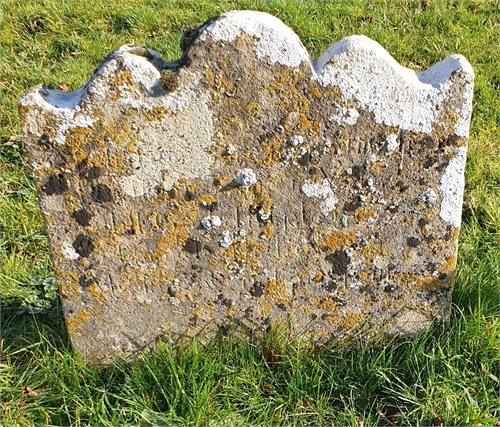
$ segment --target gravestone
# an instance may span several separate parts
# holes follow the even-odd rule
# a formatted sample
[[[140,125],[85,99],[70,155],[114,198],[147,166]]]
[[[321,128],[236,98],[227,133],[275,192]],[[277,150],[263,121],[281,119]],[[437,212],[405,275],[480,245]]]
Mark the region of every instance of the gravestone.
[[[458,54],[447,58],[426,71],[416,73],[399,65],[378,43],[363,36],[348,37],[330,47],[317,61],[311,59],[296,34],[278,19],[260,12],[239,11],[224,14],[192,30],[180,62],[167,64],[154,52],[141,46],[124,46],[108,56],[85,86],[72,94],[37,85],[20,99],[19,108],[28,154],[46,227],[67,326],[75,350],[100,364],[136,352],[160,338],[183,336],[211,337],[223,325],[236,325],[252,333],[265,329],[269,321],[291,320],[297,332],[320,344],[356,331],[362,335],[372,328],[390,333],[414,334],[448,315],[455,270],[474,76],[470,64]]]

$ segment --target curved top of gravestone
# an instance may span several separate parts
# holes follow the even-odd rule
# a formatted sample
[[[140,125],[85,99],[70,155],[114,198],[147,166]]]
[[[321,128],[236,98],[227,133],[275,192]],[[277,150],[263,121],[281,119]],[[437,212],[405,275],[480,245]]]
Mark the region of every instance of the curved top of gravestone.
[[[206,23],[199,31],[194,41],[194,45],[203,45],[209,36],[211,41],[231,43],[243,33],[254,38],[253,50],[257,58],[271,65],[277,63],[291,67],[298,67],[303,61],[311,65],[312,78],[324,86],[337,86],[341,89],[344,100],[355,98],[362,107],[367,107],[374,115],[377,122],[417,132],[431,133],[432,124],[439,114],[439,104],[445,100],[452,87],[450,76],[459,71],[467,75],[469,83],[473,84],[474,74],[470,64],[462,55],[451,55],[424,72],[416,72],[400,65],[379,43],[364,36],[357,35],[344,38],[327,49],[316,61],[311,59],[306,49],[294,31],[277,18],[264,12],[250,11],[230,11]],[[149,93],[161,94],[157,89],[163,62],[155,51],[135,46],[124,46],[112,54],[96,74],[109,74],[114,72],[115,63],[111,60],[120,56],[132,70],[135,81],[140,82]],[[87,87],[73,93],[64,93],[57,90],[43,91],[44,100],[57,108],[73,108],[85,98],[86,91],[104,94],[104,90],[91,80]],[[467,137],[469,132],[469,121],[472,105],[472,92],[465,90],[463,102],[456,112],[460,117],[455,126],[454,133],[458,136]],[[169,94],[172,100],[167,104],[175,110],[182,110],[182,95]],[[142,61],[136,55],[146,55]],[[436,105],[435,109],[429,109],[429,105]]]

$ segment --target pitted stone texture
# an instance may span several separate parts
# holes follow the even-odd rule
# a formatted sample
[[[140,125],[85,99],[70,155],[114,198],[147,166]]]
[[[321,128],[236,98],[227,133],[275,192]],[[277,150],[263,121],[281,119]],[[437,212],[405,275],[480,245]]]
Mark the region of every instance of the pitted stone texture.
[[[156,53],[138,46],[124,46],[108,57],[85,87],[70,95],[38,85],[23,96],[19,107],[26,143],[43,213],[68,328],[75,349],[97,362],[107,362],[145,347],[164,336],[193,335],[210,337],[218,326],[235,323],[247,330],[264,330],[269,320],[292,318],[297,331],[319,343],[344,336],[358,327],[364,337],[372,324],[389,333],[415,333],[447,315],[453,283],[464,183],[464,169],[473,84],[472,68],[462,56],[451,56],[421,74],[400,67],[381,46],[365,37],[352,36],[330,47],[317,62],[311,60],[296,34],[273,16],[248,11],[227,13],[203,25],[177,66],[163,62]]]

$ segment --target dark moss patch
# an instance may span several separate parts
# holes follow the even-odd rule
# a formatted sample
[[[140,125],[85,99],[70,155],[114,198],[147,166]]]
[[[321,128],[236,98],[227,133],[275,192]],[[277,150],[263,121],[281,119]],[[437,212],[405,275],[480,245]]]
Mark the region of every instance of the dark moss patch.
[[[51,141],[49,136],[45,133],[43,133],[41,137],[36,141],[38,145],[44,148],[50,148],[51,146]]]
[[[202,248],[202,243],[192,238],[188,238],[184,246],[183,245],[183,250],[191,254],[196,254],[200,252]]]
[[[352,176],[356,178],[359,178],[364,175],[366,171],[364,166],[360,165],[356,165],[352,167]]]
[[[94,166],[90,168],[87,173],[87,178],[90,179],[90,180],[99,178],[102,174],[102,169]]]
[[[361,203],[359,202],[349,202],[351,203],[347,203],[344,207],[344,212],[353,212],[360,207],[361,207]]]
[[[414,248],[419,246],[421,242],[420,240],[414,237],[409,237],[407,240],[407,245]]]
[[[255,297],[261,297],[264,293],[266,287],[265,286],[262,282],[254,282],[254,283],[250,291],[250,294]]]
[[[173,92],[177,89],[179,85],[179,81],[177,73],[173,72],[169,70],[165,70],[161,72],[161,80],[163,89],[168,93]]]
[[[80,209],[80,210],[73,212],[72,217],[75,219],[78,224],[84,227],[90,225],[90,221],[92,217],[91,213],[84,209]]]
[[[112,202],[113,198],[112,193],[108,186],[104,184],[97,184],[96,186],[92,188],[91,196],[94,201],[101,203]]]
[[[88,288],[97,282],[93,279],[94,278],[88,277],[84,274],[83,274],[79,276],[79,285],[83,288]]]
[[[64,192],[68,190],[68,186],[66,180],[62,174],[56,175],[50,175],[46,183],[42,187],[42,191],[49,195],[60,195],[64,193]]]
[[[328,261],[332,263],[332,273],[335,275],[344,275],[347,273],[348,267],[350,260],[346,253],[340,250],[338,250],[324,258]]]
[[[76,238],[72,245],[77,253],[84,258],[89,256],[94,249],[95,247],[91,239],[83,234],[79,234]]]
[[[327,292],[331,293],[333,292],[338,288],[338,284],[333,281],[329,281],[323,285],[322,288]]]

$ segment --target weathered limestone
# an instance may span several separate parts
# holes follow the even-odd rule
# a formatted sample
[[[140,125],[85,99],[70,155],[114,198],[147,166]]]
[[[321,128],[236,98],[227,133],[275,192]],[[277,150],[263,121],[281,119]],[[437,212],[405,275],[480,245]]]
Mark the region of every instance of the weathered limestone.
[[[295,33],[279,20],[261,12],[229,12],[203,25],[177,65],[164,63],[155,52],[139,46],[123,46],[106,59],[83,89],[68,94],[37,85],[22,96],[19,106],[25,138],[47,230],[68,329],[75,349],[100,363],[132,353],[165,336],[211,335],[218,326],[235,323],[248,330],[264,329],[269,319],[292,319],[298,331],[318,342],[342,337],[354,328],[375,325],[389,333],[415,333],[447,315],[453,283],[464,183],[464,171],[472,101],[473,71],[463,56],[450,56],[422,74],[403,68],[377,43],[363,36],[352,36],[335,44],[313,62]]]

